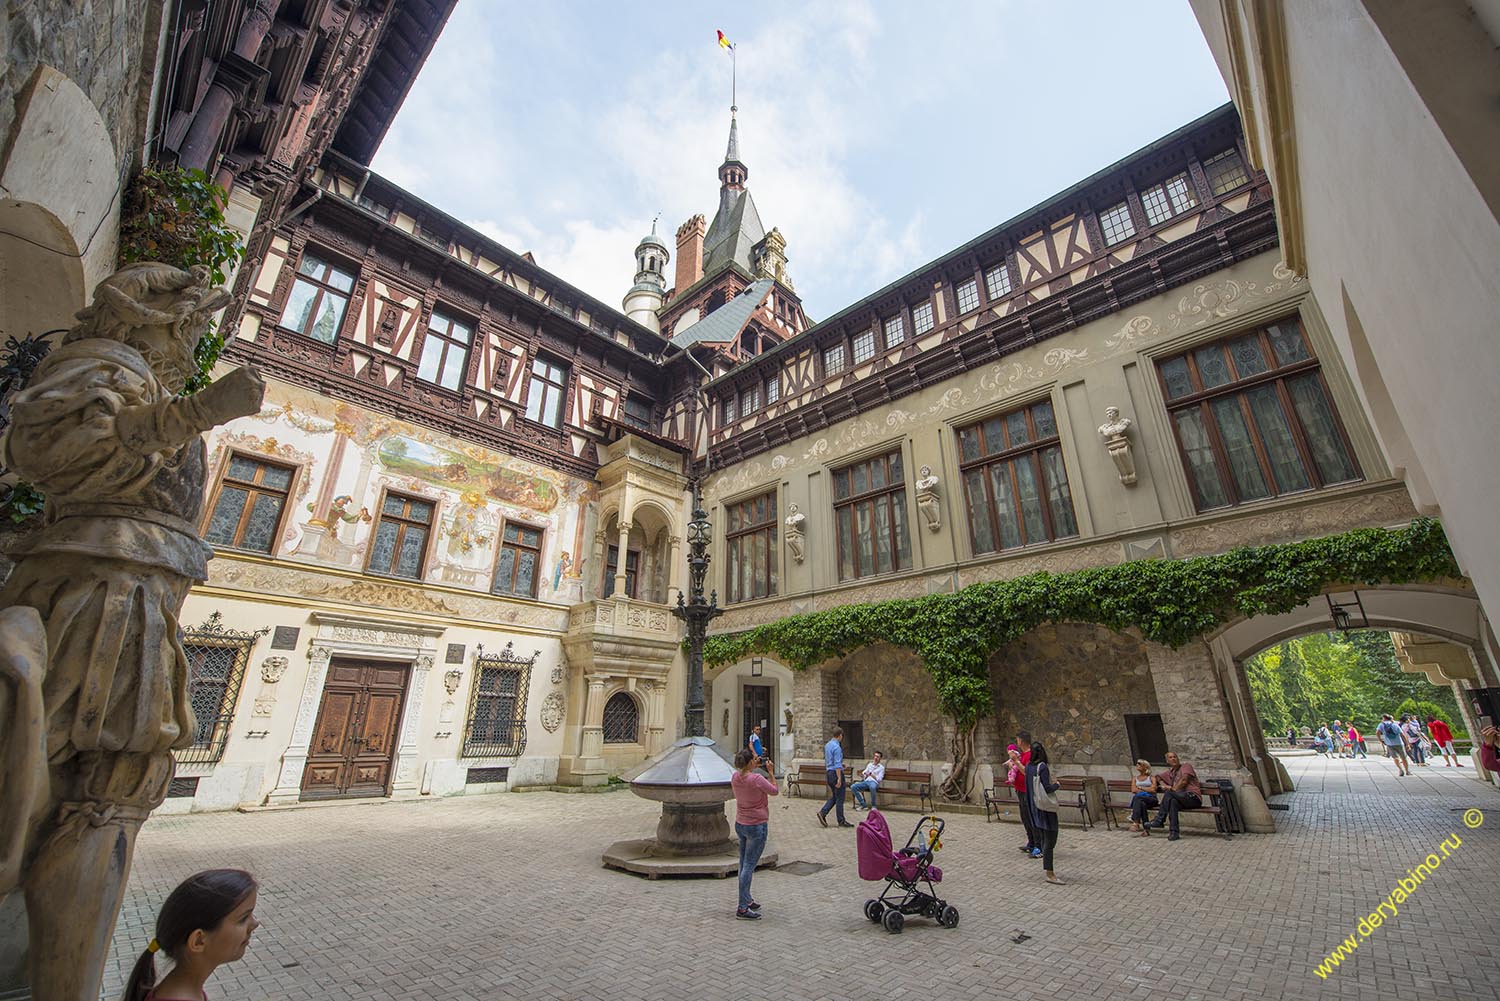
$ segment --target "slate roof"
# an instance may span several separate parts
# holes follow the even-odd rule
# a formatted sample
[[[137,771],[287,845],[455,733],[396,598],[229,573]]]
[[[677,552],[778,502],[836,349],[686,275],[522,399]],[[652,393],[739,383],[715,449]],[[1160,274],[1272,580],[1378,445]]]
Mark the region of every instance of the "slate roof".
[[[721,204],[705,236],[703,274],[712,275],[731,261],[739,265],[745,272],[753,274],[752,248],[764,238],[766,233],[748,189],[736,191],[727,188],[721,191]]]
[[[775,283],[770,279],[762,279],[755,282],[740,295],[732,299],[699,321],[677,333],[670,339],[673,345],[683,348],[700,343],[729,343],[735,341],[755,310],[762,304]]]

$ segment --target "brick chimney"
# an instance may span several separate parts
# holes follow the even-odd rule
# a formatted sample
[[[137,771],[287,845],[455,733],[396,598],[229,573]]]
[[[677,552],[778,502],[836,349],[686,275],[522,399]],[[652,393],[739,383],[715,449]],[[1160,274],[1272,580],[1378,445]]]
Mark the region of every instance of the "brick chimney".
[[[706,231],[706,223],[703,215],[699,214],[692,217],[680,226],[676,233],[677,255],[675,278],[675,290],[680,293],[702,277],[704,239]]]

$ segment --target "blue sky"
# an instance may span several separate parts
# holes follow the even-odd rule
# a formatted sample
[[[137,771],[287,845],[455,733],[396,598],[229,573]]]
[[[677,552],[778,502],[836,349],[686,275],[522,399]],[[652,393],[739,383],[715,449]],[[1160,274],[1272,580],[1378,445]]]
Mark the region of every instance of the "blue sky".
[[[671,246],[677,226],[695,212],[712,219],[729,122],[730,57],[715,44],[718,28],[738,45],[740,146],[761,218],[786,236],[790,274],[813,319],[826,316],[1227,101],[1226,91],[1186,0],[1119,2],[1044,0],[821,2],[715,5],[667,0],[645,5],[557,0],[525,6],[493,0],[461,0],[374,161],[376,170],[518,252],[531,250],[541,266],[616,308],[633,277],[633,248],[660,211],[659,231]]]

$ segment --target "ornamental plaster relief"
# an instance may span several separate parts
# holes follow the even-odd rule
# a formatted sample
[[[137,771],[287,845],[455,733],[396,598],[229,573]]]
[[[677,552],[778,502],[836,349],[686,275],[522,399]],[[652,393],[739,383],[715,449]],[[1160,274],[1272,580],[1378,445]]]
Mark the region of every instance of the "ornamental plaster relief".
[[[226,554],[209,562],[209,585],[259,595],[270,594],[345,603],[363,609],[378,608],[480,621],[488,623],[516,625],[561,632],[568,628],[567,608],[472,595],[428,592],[418,585],[369,580],[350,580],[347,576],[283,563],[248,562]]]
[[[1295,541],[1339,532],[1358,527],[1378,527],[1407,522],[1418,516],[1405,487],[1398,484],[1371,491],[1366,490],[1291,507],[1283,506],[1242,517],[1172,528],[1169,533],[1173,555],[1180,558],[1222,552],[1236,547]]]

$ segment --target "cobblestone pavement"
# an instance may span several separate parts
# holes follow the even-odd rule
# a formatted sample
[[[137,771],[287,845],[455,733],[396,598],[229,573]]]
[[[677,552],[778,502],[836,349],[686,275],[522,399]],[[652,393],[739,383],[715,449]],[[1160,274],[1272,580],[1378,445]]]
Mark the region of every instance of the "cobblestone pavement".
[[[516,794],[266,812],[154,818],[143,831],[105,987],[109,999],[150,934],[155,909],[178,879],[202,867],[246,866],[261,878],[260,928],[244,961],[221,969],[208,988],[214,999],[412,999],[899,998],[1281,999],[1408,997],[1472,999],[1500,997],[1500,943],[1494,931],[1500,879],[1500,790],[1455,775],[1407,786],[1370,765],[1368,791],[1348,792],[1350,776],[1364,776],[1366,764],[1293,759],[1305,790],[1284,798],[1291,810],[1276,813],[1279,834],[1144,839],[1116,831],[1063,829],[1056,864],[1069,886],[1045,885],[1038,864],[1019,854],[1020,828],[971,815],[951,815],[939,860],[947,876],[941,888],[963,917],[954,931],[914,918],[899,937],[867,923],[860,911],[873,886],[856,877],[854,831],[819,828],[812,800],[773,801],[771,832],[782,858],[831,864],[810,876],[762,871],[754,882],[765,920],[735,921],[733,880],[646,880],[600,868],[599,853],[614,839],[651,833],[657,808],[623,791],[600,795]],[[1313,969],[1425,855],[1454,833],[1463,845],[1325,981]],[[1490,815],[1483,827],[1470,831],[1460,819],[1468,806]],[[892,811],[892,828],[904,840],[916,815]]]

